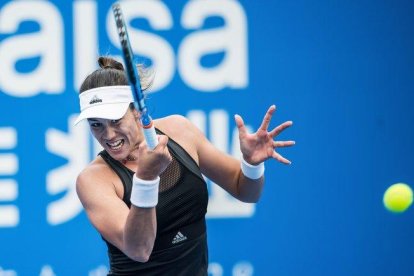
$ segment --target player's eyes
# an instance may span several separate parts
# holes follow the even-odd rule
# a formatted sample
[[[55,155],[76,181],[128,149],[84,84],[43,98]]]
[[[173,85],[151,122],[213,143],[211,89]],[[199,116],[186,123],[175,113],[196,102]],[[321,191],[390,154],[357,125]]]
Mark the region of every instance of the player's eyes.
[[[118,124],[120,121],[120,119],[116,120],[111,120],[111,124]]]
[[[100,127],[101,125],[101,123],[93,122],[91,122],[90,125],[91,127],[96,128]]]

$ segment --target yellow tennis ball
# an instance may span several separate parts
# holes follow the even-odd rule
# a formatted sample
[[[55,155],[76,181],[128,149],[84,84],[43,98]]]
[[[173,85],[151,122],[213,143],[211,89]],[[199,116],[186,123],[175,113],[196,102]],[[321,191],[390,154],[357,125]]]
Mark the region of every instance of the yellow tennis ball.
[[[390,186],[385,192],[383,197],[383,201],[385,206],[389,211],[397,213],[402,213],[412,204],[413,200],[413,192],[411,188],[406,184],[402,183],[398,183]]]

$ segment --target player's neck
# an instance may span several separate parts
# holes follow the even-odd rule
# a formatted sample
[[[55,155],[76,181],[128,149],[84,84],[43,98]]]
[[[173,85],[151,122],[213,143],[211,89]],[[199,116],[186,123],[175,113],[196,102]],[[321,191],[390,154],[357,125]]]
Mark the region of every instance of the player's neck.
[[[133,155],[129,155],[124,159],[123,158],[122,162],[124,165],[128,163],[129,162],[131,162],[136,161],[136,157],[132,156]]]

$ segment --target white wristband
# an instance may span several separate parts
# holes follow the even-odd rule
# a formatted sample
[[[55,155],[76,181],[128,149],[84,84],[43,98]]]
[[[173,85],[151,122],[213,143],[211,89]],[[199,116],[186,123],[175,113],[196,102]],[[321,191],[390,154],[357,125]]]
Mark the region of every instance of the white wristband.
[[[145,180],[138,178],[134,173],[130,200],[132,204],[138,207],[147,208],[153,207],[157,205],[158,201],[158,193],[159,187],[160,177],[158,177],[154,180]]]
[[[248,178],[256,180],[262,177],[265,169],[264,162],[259,163],[261,164],[256,165],[252,165],[245,161],[243,157],[241,160],[241,168],[243,175],[247,177]]]

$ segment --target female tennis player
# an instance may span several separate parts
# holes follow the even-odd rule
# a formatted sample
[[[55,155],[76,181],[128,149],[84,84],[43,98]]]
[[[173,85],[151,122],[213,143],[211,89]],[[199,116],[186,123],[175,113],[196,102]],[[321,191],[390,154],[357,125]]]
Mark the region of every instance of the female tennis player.
[[[76,123],[86,119],[95,138],[102,146],[104,150],[81,172],[77,179],[77,193],[91,222],[107,244],[110,268],[109,275],[207,275],[208,256],[205,217],[208,200],[207,188],[202,174],[210,179],[236,198],[244,202],[258,202],[262,191],[264,182],[264,162],[271,158],[285,164],[291,163],[276,151],[278,147],[286,147],[294,145],[294,141],[274,141],[278,134],[293,124],[291,121],[284,122],[275,128],[268,130],[271,119],[276,108],[272,105],[267,111],[260,127],[255,133],[248,133],[241,116],[235,115],[235,121],[239,131],[240,147],[243,158],[238,160],[220,151],[209,142],[200,130],[184,117],[178,115],[174,115],[154,120],[158,140],[158,144],[152,151],[146,146],[140,122],[140,113],[134,108],[132,95],[122,64],[109,57],[99,57],[100,68],[89,75],[82,84],[79,95],[81,112]],[[144,77],[140,80],[144,91],[148,86],[148,79]]]

